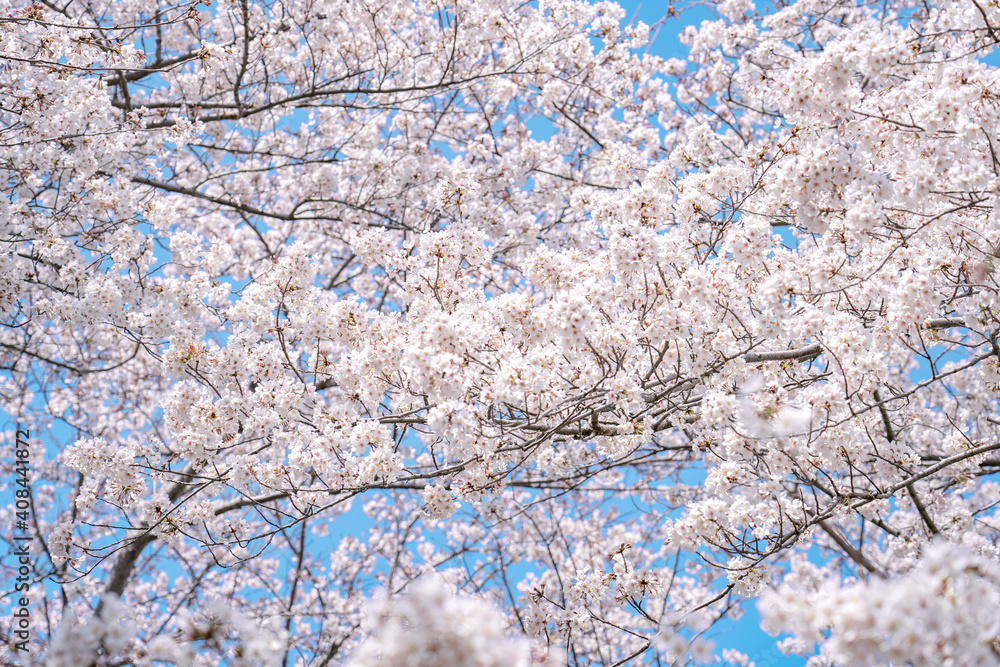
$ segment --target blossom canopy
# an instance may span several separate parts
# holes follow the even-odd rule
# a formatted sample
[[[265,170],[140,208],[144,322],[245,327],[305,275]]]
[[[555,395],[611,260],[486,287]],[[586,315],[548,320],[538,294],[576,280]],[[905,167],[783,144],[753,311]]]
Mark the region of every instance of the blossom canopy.
[[[1,621],[4,664],[67,665],[577,665],[750,664],[748,648],[722,630],[758,598],[764,627],[812,665],[979,665],[999,663],[1000,283],[1000,71],[988,63],[1000,39],[1000,7],[980,1],[706,0],[711,19],[683,31],[686,59],[665,59],[648,52],[657,32],[611,2],[564,0],[279,0],[52,2],[0,1],[0,400],[8,440],[29,432],[31,655],[18,650],[12,616]],[[12,502],[0,510],[5,526],[20,519]],[[19,565],[4,560],[0,572],[11,581]]]

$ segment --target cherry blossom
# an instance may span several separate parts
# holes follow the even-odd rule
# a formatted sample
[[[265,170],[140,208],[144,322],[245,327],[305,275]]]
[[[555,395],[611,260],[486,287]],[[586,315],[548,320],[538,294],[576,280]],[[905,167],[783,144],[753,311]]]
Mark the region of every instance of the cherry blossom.
[[[749,664],[755,658],[724,629],[758,598],[767,630],[788,634],[775,645],[819,664],[991,664],[997,661],[996,576],[1000,456],[1000,310],[996,263],[1000,247],[1000,73],[991,63],[1000,35],[1000,9],[987,3],[813,0],[754,5],[743,0],[697,3],[711,18],[682,30],[686,58],[662,59],[647,49],[658,33],[611,1],[371,0],[63,3],[0,1],[0,160],[5,176],[0,204],[0,407],[9,444],[18,428],[31,431],[33,664],[315,665],[386,664]]]

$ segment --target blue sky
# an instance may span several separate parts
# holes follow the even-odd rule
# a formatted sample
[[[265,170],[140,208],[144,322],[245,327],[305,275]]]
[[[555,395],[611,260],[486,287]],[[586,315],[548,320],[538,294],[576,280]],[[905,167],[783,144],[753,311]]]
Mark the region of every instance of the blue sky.
[[[703,6],[697,6],[685,10],[678,16],[666,19],[649,50],[650,53],[666,58],[684,58],[687,52],[686,47],[679,42],[678,35],[688,25],[696,25],[705,20],[711,20],[715,18],[712,12]],[[662,0],[618,0],[618,4],[626,10],[626,20],[630,20],[634,16],[652,27],[664,16],[668,4]]]

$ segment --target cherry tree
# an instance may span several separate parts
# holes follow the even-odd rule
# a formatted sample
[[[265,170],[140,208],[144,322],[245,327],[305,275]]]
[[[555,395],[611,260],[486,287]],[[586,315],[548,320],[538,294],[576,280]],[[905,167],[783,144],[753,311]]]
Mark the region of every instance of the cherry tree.
[[[782,651],[810,656],[810,665],[982,665],[1000,662],[999,468],[1000,314],[995,264],[1000,253],[1000,73],[984,61],[1000,40],[1000,8],[980,0],[706,2],[715,19],[685,29],[686,61],[648,54],[652,30],[612,3],[577,0],[391,0],[3,1],[0,22],[0,227],[0,398],[11,448],[18,428],[31,433],[31,652],[17,651],[10,616],[4,616],[4,664],[58,665],[749,665],[738,638],[718,631],[756,603]]]

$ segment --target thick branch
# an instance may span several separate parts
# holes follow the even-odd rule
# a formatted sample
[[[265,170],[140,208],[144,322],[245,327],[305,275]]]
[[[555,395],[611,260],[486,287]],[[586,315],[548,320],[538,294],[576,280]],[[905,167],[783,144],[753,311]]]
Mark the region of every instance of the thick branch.
[[[825,521],[820,521],[816,524],[833,539],[842,550],[856,563],[864,568],[871,573],[883,578],[884,576],[880,569],[875,565],[857,548],[848,541],[835,527],[831,526]]]
[[[744,358],[749,363],[756,363],[770,361],[793,360],[798,360],[805,359],[817,356],[822,352],[822,347],[818,344],[812,344],[802,348],[787,350],[768,352],[748,352]]]
[[[120,552],[105,586],[104,592],[121,595],[126,586],[141,552],[157,538],[153,534],[147,533],[137,539]]]

